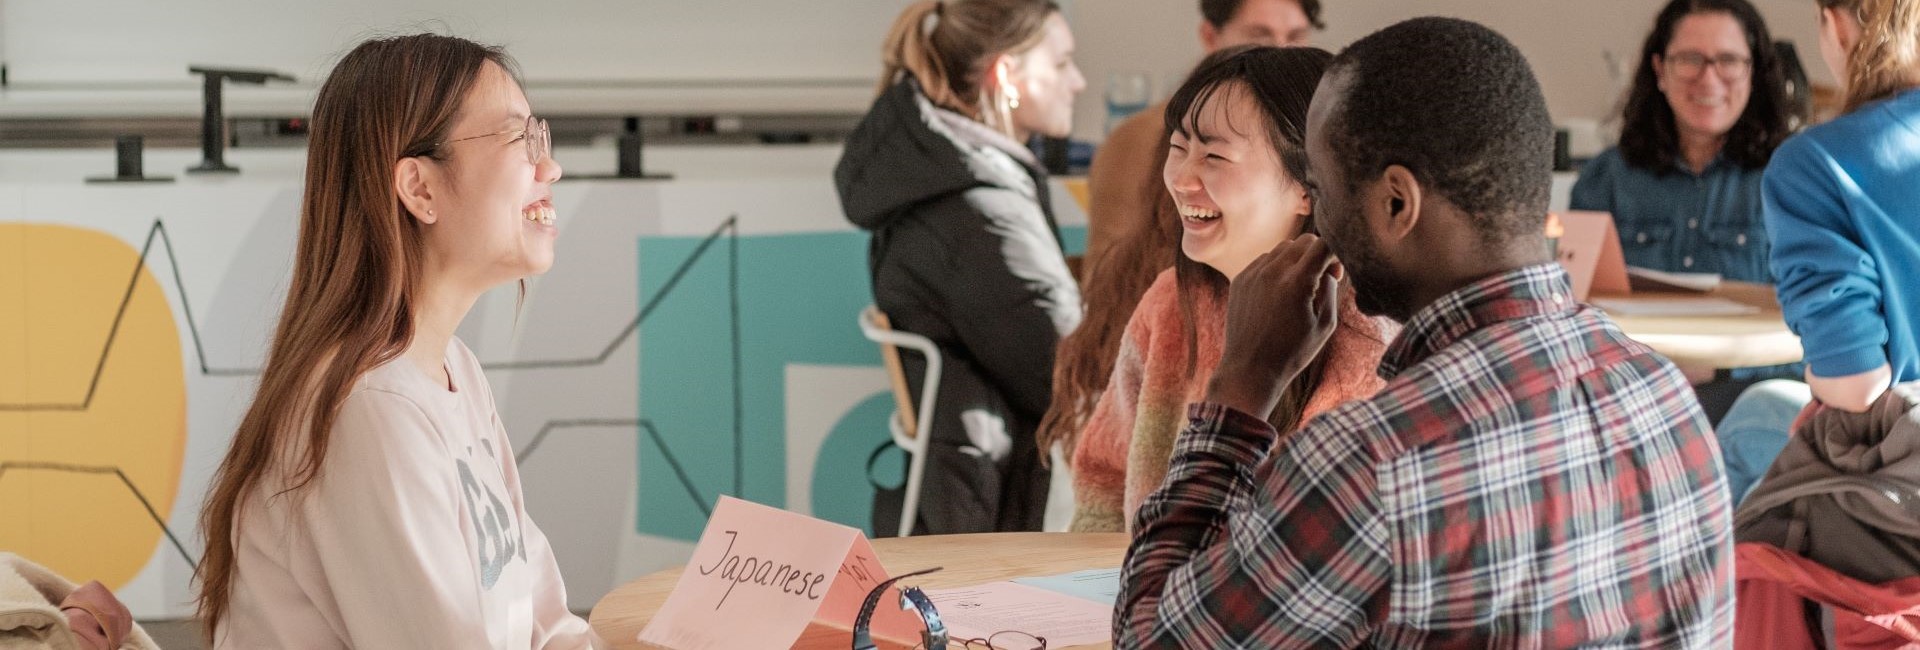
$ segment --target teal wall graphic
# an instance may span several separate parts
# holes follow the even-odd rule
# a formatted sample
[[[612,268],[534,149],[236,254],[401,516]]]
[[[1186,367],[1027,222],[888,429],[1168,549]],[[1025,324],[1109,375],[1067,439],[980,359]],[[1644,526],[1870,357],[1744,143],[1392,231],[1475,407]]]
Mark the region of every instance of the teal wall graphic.
[[[707,510],[721,493],[786,508],[788,442],[786,368],[792,364],[880,367],[878,348],[860,334],[854,317],[872,301],[867,266],[867,234],[857,232],[704,237],[648,236],[639,238],[640,304],[662,301],[640,326],[639,413],[644,424],[638,462],[637,533],[694,541],[705,525]],[[868,455],[885,440],[893,402],[885,390],[849,386],[870,395],[856,399],[854,407],[834,419],[811,473],[811,495],[806,506],[816,517],[869,530],[872,491],[865,467]],[[899,453],[888,453],[875,469],[876,478],[891,485],[903,466]],[[1085,228],[1067,227],[1060,233],[1068,252],[1084,251]],[[739,401],[735,402],[734,336],[739,344]],[[741,445],[735,445],[735,413]]]

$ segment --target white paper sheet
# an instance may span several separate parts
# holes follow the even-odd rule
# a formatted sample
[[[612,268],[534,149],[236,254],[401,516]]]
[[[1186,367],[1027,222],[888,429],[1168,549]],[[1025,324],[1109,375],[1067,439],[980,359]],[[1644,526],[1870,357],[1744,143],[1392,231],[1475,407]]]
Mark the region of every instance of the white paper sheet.
[[[1087,599],[1029,586],[1003,581],[962,588],[926,590],[954,639],[985,638],[1002,631],[1016,631],[1043,638],[1050,648],[1110,642],[1113,608]]]
[[[1665,272],[1641,267],[1627,266],[1630,284],[1635,291],[1672,291],[1679,290],[1699,292],[1709,292],[1719,287],[1724,277],[1716,273],[1695,273]]]
[[[1759,309],[1753,306],[1718,297],[1676,298],[1665,297],[1653,299],[1608,297],[1593,300],[1593,304],[1613,314],[1623,316],[1671,317],[1729,316],[1757,313]]]
[[[1120,587],[1120,567],[1105,569],[1092,569],[1049,576],[1017,578],[1012,582],[1087,599],[1110,606],[1115,605]]]

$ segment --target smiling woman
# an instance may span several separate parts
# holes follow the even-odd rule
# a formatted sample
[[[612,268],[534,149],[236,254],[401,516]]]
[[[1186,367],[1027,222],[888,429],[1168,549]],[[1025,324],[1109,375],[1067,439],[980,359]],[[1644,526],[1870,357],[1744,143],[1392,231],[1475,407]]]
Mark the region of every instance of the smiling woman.
[[[1619,147],[1606,150],[1583,167],[1569,199],[1571,209],[1612,212],[1627,264],[1667,272],[1715,273],[1732,280],[1772,284],[1768,263],[1770,240],[1762,219],[1761,176],[1774,151],[1789,134],[1792,121],[1781,64],[1763,19],[1747,0],[1671,0],[1659,14],[1643,48],[1638,71],[1626,104]],[[1710,419],[1717,423],[1743,388],[1764,379],[1797,377],[1796,366],[1733,369],[1699,387],[1697,393]],[[1697,383],[1715,375],[1711,369],[1685,368]]]
[[[587,648],[594,640],[584,621],[569,613],[555,557],[524,508],[518,468],[478,360],[453,333],[481,293],[547,270],[555,257],[551,185],[562,173],[551,157],[546,127],[532,112],[503,51],[452,37],[417,35],[367,41],[345,56],[320,90],[313,113],[301,226],[287,299],[257,394],[217,474],[201,518],[208,546],[200,570],[200,612],[216,647],[412,647]]]
[[[1171,98],[1164,119],[1170,147],[1163,168],[1163,183],[1178,208],[1182,253],[1145,293],[1129,321],[1112,377],[1074,447],[1076,513],[1072,526],[1077,531],[1111,531],[1126,528],[1140,502],[1163,483],[1187,404],[1198,400],[1222,355],[1226,286],[1257,258],[1312,229],[1312,204],[1305,182],[1304,124],[1306,111],[1331,54],[1314,48],[1243,47],[1224,50],[1207,58]],[[1372,393],[1381,383],[1373,373],[1388,337],[1380,324],[1356,311],[1350,293],[1344,293],[1340,326],[1324,354],[1286,390],[1270,421],[1282,432],[1335,404]]]
[[[1673,0],[1664,7],[1643,47],[1640,64],[1625,107],[1620,145],[1601,154],[1584,167],[1570,199],[1572,209],[1610,211],[1618,224],[1628,264],[1662,271],[1718,273],[1739,281],[1768,283],[1765,233],[1760,220],[1759,189],[1760,172],[1789,132],[1790,115],[1781,68],[1767,28],[1756,9],[1745,0]]]
[[[935,341],[946,361],[932,411],[928,471],[918,521],[902,523],[915,534],[1040,530],[1050,481],[1032,435],[1049,404],[1055,344],[1082,319],[1080,294],[1066,264],[1043,169],[1024,143],[1033,136],[1065,137],[1072,131],[1073,99],[1086,85],[1073,58],[1075,39],[1058,6],[1049,0],[925,0],[905,8],[887,37],[878,97],[846,142],[833,176],[847,220],[872,234],[869,261],[875,305],[900,329]],[[901,359],[916,404],[925,362],[915,353]]]

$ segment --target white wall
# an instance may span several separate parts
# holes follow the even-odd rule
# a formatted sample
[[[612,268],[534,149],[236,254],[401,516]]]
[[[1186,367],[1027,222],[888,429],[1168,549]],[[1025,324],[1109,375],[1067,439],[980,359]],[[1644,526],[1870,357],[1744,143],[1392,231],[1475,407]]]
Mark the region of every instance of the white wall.
[[[840,80],[843,92],[811,98],[807,110],[861,110],[867,93],[843,89],[878,74],[879,45],[887,27],[907,0],[555,0],[534,4],[487,0],[340,0],[318,3],[289,0],[0,0],[0,54],[16,82],[168,82],[195,89],[184,70],[188,62],[275,68],[301,76],[303,85],[317,83],[333,60],[357,39],[376,32],[431,28],[508,45],[534,83],[588,80],[623,82],[762,80]],[[1606,118],[1618,93],[1602,54],[1611,51],[1629,66],[1663,0],[1325,0],[1327,29],[1317,44],[1332,50],[1403,18],[1436,13],[1485,22],[1514,40],[1531,59],[1557,120]],[[1098,141],[1104,133],[1104,92],[1110,72],[1147,72],[1162,97],[1199,58],[1197,0],[1065,0],[1090,86],[1077,103],[1076,137]],[[1812,0],[1755,0],[1778,38],[1794,39],[1816,84],[1830,76],[1818,60]],[[730,110],[737,105],[777,111],[780,103],[724,101],[705,88],[670,89],[684,101],[629,100],[665,110]],[[233,102],[243,107],[255,91],[241,91]],[[196,110],[193,98],[183,93],[182,110]]]
[[[878,72],[878,42],[904,0],[546,0],[538,3],[497,0],[166,0],[6,0],[0,7],[0,52],[16,82],[144,82],[188,80],[188,63],[273,68],[314,82],[357,40],[378,33],[431,29],[509,46],[531,80],[804,80],[869,78]]]
[[[1665,0],[1323,0],[1327,30],[1319,36],[1315,45],[1334,50],[1397,21],[1421,15],[1449,15],[1481,22],[1505,34],[1527,55],[1543,85],[1551,111],[1557,121],[1606,118],[1616,105],[1617,91],[1602,54],[1609,51],[1630,66]],[[1158,96],[1171,94],[1172,86],[1201,56],[1197,33],[1200,20],[1196,0],[1083,0],[1070,8],[1082,68],[1090,84],[1076,107],[1076,137],[1098,139],[1104,130],[1104,89],[1110,72],[1122,71],[1150,73]],[[1819,59],[1813,0],[1755,0],[1776,39],[1793,39],[1814,83],[1830,83],[1830,76]]]

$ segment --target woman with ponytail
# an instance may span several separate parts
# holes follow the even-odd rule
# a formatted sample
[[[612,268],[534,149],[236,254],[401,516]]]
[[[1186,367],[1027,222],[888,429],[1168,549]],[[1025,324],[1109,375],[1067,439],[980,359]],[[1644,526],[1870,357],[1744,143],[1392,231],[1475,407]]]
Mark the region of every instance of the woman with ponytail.
[[[1920,263],[1920,0],[1819,0],[1822,56],[1844,88],[1846,114],[1828,123],[1810,128],[1781,145],[1764,174],[1763,189],[1765,220],[1772,243],[1772,269],[1784,315],[1803,345],[1812,395],[1821,404],[1846,411],[1863,412],[1893,383],[1920,380]]]
[[[1051,0],[927,0],[907,7],[886,37],[878,99],[848,140],[834,175],[846,218],[872,234],[869,257],[875,303],[897,329],[925,336],[939,344],[944,363],[931,428],[931,445],[918,520],[910,523],[915,534],[1037,530],[1041,527],[1049,479],[1034,443],[1035,427],[1048,409],[1055,345],[1081,318],[1081,299],[1065,262],[1049,200],[1047,176],[1024,143],[1034,136],[1065,137],[1071,131],[1073,98],[1086,85],[1073,60],[1073,38],[1059,9]],[[903,358],[916,405],[925,361],[909,353]]]
[[[1777,295],[1789,327],[1800,336],[1805,360],[1804,383],[1787,379],[1764,380],[1742,392],[1716,430],[1736,504],[1760,490],[1763,478],[1811,414],[1830,407],[1846,412],[1863,412],[1883,396],[1892,383],[1920,380],[1920,287],[1912,278],[1920,263],[1920,0],[1818,0],[1822,57],[1843,87],[1846,114],[1786,140],[1767,166],[1762,182],[1763,217],[1769,237]]]
[[[552,266],[556,234],[550,187],[562,172],[551,156],[546,122],[533,116],[505,52],[458,38],[423,34],[366,41],[342,58],[320,89],[312,114],[299,232],[288,294],[256,394],[216,475],[200,519],[207,547],[198,568],[200,617],[215,648],[586,648],[597,642],[586,622],[570,613],[556,558],[526,511],[514,456],[478,361],[453,333],[472,304],[488,289],[541,273]]]

